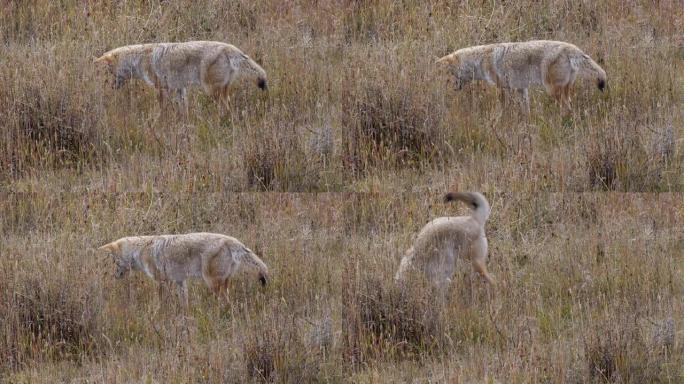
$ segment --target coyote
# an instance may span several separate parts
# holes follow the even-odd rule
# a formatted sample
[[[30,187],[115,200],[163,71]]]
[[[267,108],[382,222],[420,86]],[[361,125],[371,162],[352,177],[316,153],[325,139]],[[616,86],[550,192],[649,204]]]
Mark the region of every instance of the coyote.
[[[467,83],[474,80],[483,80],[504,90],[516,90],[522,97],[525,110],[529,115],[530,105],[528,90],[529,86],[543,86],[550,95],[554,97],[559,104],[570,109],[570,88],[578,77],[595,80],[599,90],[603,91],[606,85],[606,73],[596,62],[574,45],[558,41],[530,41],[528,42],[502,43],[463,48],[437,60],[438,64],[446,65],[453,78],[454,86],[459,91]],[[500,99],[505,102],[503,91]]]
[[[98,65],[103,65],[114,78],[113,87],[118,90],[130,79],[138,79],[158,89],[159,104],[163,107],[166,94],[172,93],[177,101],[182,102],[185,116],[188,112],[187,88],[192,86],[200,87],[209,95],[221,101],[227,112],[229,108],[230,99],[228,94],[229,88],[239,77],[255,78],[257,86],[263,90],[267,90],[267,77],[263,68],[233,45],[220,42],[204,41],[193,41],[181,43],[155,43],[123,46],[109,51],[93,61]]]
[[[490,214],[490,207],[484,196],[479,193],[471,192],[445,194],[445,202],[459,200],[466,203],[472,210],[471,216],[449,217],[440,217],[433,220],[424,226],[417,236],[412,247],[408,249],[402,259],[398,270],[395,276],[395,280],[399,281],[403,280],[409,270],[416,270],[425,274],[431,282],[437,286],[449,284],[455,271],[457,258],[462,258],[470,261],[476,271],[480,273],[490,285],[495,283],[486,268],[486,264],[488,253],[488,245],[485,233],[484,226]]]
[[[267,285],[268,269],[265,263],[252,251],[235,238],[220,234],[206,233],[192,233],[188,234],[125,237],[102,246],[97,249],[109,252],[113,257],[117,266],[115,277],[120,280],[131,270],[139,270],[159,282],[159,295],[161,304],[164,282],[172,282],[176,284],[184,309],[188,309],[188,294],[186,280],[191,277],[202,278],[208,287],[218,296],[227,300],[227,283],[230,277],[244,266],[256,273],[262,285]]]

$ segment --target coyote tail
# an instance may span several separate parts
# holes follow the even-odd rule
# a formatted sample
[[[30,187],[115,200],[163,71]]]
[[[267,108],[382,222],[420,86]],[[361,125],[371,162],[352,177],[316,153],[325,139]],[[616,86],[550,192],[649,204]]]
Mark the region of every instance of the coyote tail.
[[[606,72],[590,57],[584,53],[579,56],[574,58],[573,62],[574,61],[579,68],[579,72],[580,76],[590,79],[595,80],[599,90],[603,91],[606,86]]]
[[[241,262],[249,265],[258,270],[259,278],[262,285],[266,285],[268,278],[268,268],[266,265],[253,251],[246,247],[243,247],[240,257]]]
[[[490,214],[490,207],[488,202],[482,194],[475,192],[450,192],[445,195],[444,200],[446,202],[450,202],[458,200],[468,204],[472,211],[471,216],[484,225]]]

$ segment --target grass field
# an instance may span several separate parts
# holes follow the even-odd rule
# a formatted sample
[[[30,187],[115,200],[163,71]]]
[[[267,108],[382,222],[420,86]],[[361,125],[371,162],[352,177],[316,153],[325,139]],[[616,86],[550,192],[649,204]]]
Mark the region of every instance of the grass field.
[[[676,1],[530,1],[509,2],[305,1],[58,1],[0,2],[0,381],[15,383],[96,382],[308,382],[683,383],[684,259],[684,8]],[[230,115],[221,117],[217,103],[200,91],[191,92],[190,117],[160,113],[153,89],[133,82],[118,92],[107,87],[91,61],[111,48],[136,42],[218,40],[236,45],[262,65],[269,75],[269,93],[245,83],[235,89]],[[271,284],[265,288],[243,277],[232,282],[230,306],[219,303],[199,281],[191,284],[189,316],[181,316],[174,302],[160,310],[155,283],[140,274],[115,281],[113,262],[95,248],[126,235],[197,232],[218,232],[237,237],[262,257],[271,269]],[[513,108],[503,109],[494,88],[474,83],[459,93],[448,88],[434,60],[466,45],[533,39],[563,40],[576,44],[607,70],[608,90],[601,94],[591,82],[575,84],[572,115],[565,115],[541,89],[533,92],[530,118]],[[463,262],[445,296],[419,281],[401,288],[392,281],[401,256],[418,230],[433,217],[466,214],[466,207],[441,203],[448,190],[482,190],[493,208],[487,227],[490,250],[489,269],[500,284],[491,288]]]

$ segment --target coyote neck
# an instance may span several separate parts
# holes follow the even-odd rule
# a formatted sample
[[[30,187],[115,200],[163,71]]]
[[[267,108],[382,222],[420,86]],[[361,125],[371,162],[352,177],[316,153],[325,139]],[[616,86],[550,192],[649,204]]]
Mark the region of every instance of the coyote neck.
[[[461,71],[467,74],[467,81],[477,81],[484,80],[489,82],[490,80],[483,70],[482,61],[483,59],[480,57],[466,57],[461,64]]]
[[[265,71],[257,63],[247,56],[243,54],[240,58],[239,64],[240,70],[244,72],[248,76],[253,76],[261,78],[265,77]]]
[[[267,268],[261,259],[249,249],[245,247],[241,256],[241,261],[262,272],[266,272]]]
[[[142,55],[133,53],[131,54],[125,55],[121,58],[118,71],[121,75],[125,75],[126,77],[131,78],[142,80],[147,80],[145,75],[141,71],[141,67]]]

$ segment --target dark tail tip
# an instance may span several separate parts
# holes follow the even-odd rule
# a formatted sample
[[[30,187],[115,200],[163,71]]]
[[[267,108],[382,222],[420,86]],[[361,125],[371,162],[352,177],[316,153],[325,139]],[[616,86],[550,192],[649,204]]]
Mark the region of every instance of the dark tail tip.
[[[259,280],[262,286],[266,286],[268,282],[266,276],[264,275],[260,275],[259,278]]]
[[[444,202],[450,202],[455,200],[455,197],[453,192],[448,192],[444,197]]]
[[[597,85],[598,89],[603,92],[605,89],[606,85],[606,81],[603,79],[599,79]]]
[[[266,79],[262,78],[260,78],[257,84],[259,88],[263,90],[267,90],[268,88],[267,82]]]

